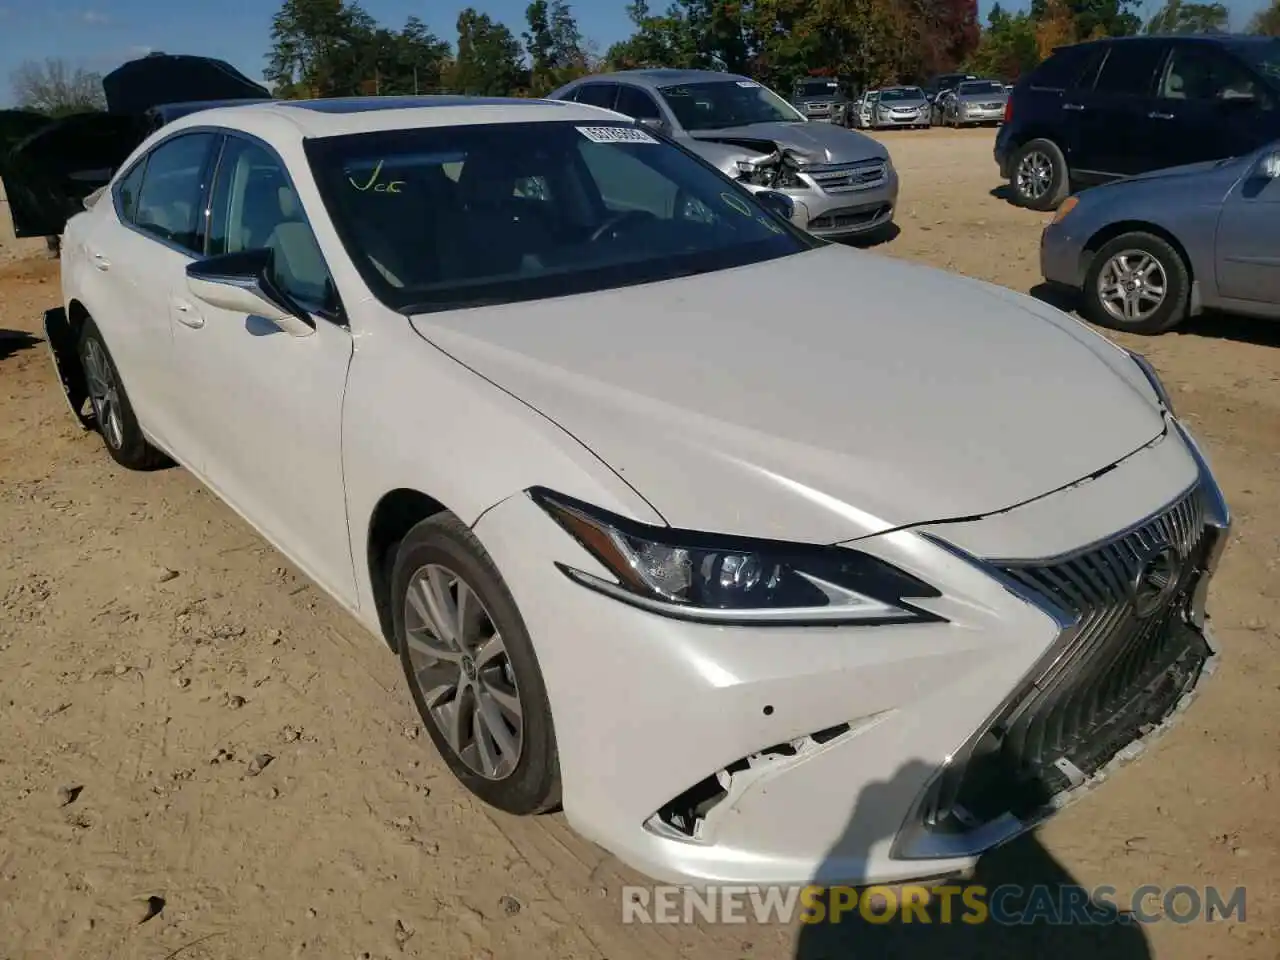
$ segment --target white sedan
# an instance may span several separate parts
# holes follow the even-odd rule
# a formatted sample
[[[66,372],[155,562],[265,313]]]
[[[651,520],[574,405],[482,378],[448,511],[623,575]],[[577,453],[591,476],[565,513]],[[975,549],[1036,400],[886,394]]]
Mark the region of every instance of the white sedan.
[[[1148,365],[1061,313],[1005,289],[816,240],[690,153],[614,113],[575,103],[420,98],[251,104],[196,112],[152,133],[64,231],[63,305],[45,320],[67,396],[121,466],[147,469],[173,459],[196,475],[400,656],[412,696],[442,757],[482,800],[516,814],[562,807],[576,829],[656,878],[688,882],[894,881],[955,872],[1087,789],[1168,723],[1214,665],[1203,600],[1230,522],[1219,488]]]

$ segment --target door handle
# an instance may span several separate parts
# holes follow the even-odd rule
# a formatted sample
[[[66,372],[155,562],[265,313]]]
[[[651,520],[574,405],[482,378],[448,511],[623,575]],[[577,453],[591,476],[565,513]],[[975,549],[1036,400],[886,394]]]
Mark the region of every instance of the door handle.
[[[1173,114],[1159,112],[1157,111],[1153,111],[1147,114],[1149,119],[1170,120],[1175,118]]]
[[[106,271],[110,269],[110,262],[105,255],[99,252],[92,252],[91,255],[94,267],[101,271]]]
[[[1081,104],[1071,103],[1064,103],[1062,108],[1065,110],[1076,111],[1084,111],[1085,107]]]
[[[205,320],[190,303],[176,299],[172,303],[176,319],[185,326],[195,329],[203,327]]]

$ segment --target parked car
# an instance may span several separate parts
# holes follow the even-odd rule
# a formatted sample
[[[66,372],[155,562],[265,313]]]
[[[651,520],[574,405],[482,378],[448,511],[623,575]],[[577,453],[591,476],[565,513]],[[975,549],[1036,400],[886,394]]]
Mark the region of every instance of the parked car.
[[[880,94],[880,90],[873,89],[864,92],[858,103],[855,118],[854,126],[860,129],[867,129],[871,127],[876,103]]]
[[[959,870],[1097,784],[1180,716],[1215,664],[1204,599],[1230,524],[1220,489],[1149,365],[1033,298],[944,272],[823,242],[801,231],[691,152],[635,122],[581,102],[390,97],[255,104],[195,112],[154,132],[65,226],[61,307],[46,314],[46,335],[73,406],[83,390],[109,456],[125,468],[181,462],[397,653],[425,729],[456,777],[484,801],[516,814],[562,806],[570,824],[632,865],[666,882],[729,883],[889,882]]]
[[[1280,318],[1280,144],[1279,140],[1245,156],[1151,172],[1090,189],[1066,199],[1044,231],[1041,244],[1041,271],[1047,281],[1069,286],[1081,294],[1083,314],[1095,324],[1141,334],[1160,334],[1208,308],[1260,317]]]
[[[1280,135],[1280,37],[1192,36],[1112,38],[1060,48],[1015,87],[993,152],[1002,176],[1009,181],[1015,203],[1039,210],[1052,210],[1074,189],[1154,170],[1248,154]]]
[[[607,108],[632,118],[700,155],[727,175],[751,185],[756,176],[755,163],[786,150],[798,158],[800,165],[775,186],[793,200],[794,222],[818,236],[832,240],[880,233],[892,223],[898,191],[898,177],[885,147],[865,135],[827,123],[802,123],[804,116],[773,91],[748,78],[727,73],[660,69],[618,72],[579,79],[552,93],[549,97]]]
[[[966,73],[950,73],[934,76],[924,89],[931,106],[931,125],[940,125],[942,121],[941,106],[940,99],[962,81],[979,79],[974,75]]]
[[[997,81],[987,80],[965,80],[943,95],[942,104],[943,123],[957,128],[980,124],[1000,124],[1003,119],[1007,97],[1004,85]]]
[[[922,129],[930,126],[930,105],[921,88],[913,86],[897,86],[880,89],[871,117],[871,125],[873,129],[900,127]]]
[[[849,98],[841,81],[835,78],[807,78],[796,83],[792,92],[792,104],[810,120],[825,121],[843,124]]]
[[[5,180],[13,223],[17,237],[56,237],[67,217],[81,208],[81,200],[105,184],[118,165],[147,135],[172,120],[216,103],[246,103],[272,99],[270,92],[222,61],[202,57],[156,53],[123,64],[102,80],[108,111],[79,114],[37,123],[29,119],[8,126],[16,135],[0,153],[0,179]]]

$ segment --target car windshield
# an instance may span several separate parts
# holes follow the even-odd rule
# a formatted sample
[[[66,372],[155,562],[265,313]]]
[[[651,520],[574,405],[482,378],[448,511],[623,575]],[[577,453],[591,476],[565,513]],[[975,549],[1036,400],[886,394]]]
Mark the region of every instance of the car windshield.
[[[1251,65],[1262,73],[1274,84],[1280,81],[1280,37],[1267,40],[1236,44],[1234,48],[1237,53]]]
[[[803,98],[833,97],[839,93],[838,81],[817,80],[799,82],[795,88],[795,97]]]
[[[720,270],[793,254],[819,243],[760,207],[748,192],[679,148],[633,125],[576,123],[558,121],[409,129],[306,140],[306,152],[328,211],[351,258],[377,297],[396,311],[416,313],[567,295]]]
[[[968,81],[960,84],[957,92],[961,95],[972,95],[1001,94],[1005,91],[1003,84],[993,81]]]
[[[807,122],[806,118],[785,101],[767,88],[751,80],[718,80],[661,87],[660,92],[683,128],[690,131],[719,129],[763,123],[786,122]]]
[[[883,102],[892,102],[915,101],[923,99],[923,93],[918,87],[908,87],[885,90],[881,93],[879,99]]]

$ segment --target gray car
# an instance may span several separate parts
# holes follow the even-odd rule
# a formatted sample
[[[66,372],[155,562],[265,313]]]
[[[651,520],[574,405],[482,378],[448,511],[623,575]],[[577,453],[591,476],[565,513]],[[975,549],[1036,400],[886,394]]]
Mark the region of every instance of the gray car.
[[[926,128],[930,126],[930,104],[922,89],[914,86],[895,86],[881,89],[871,119],[872,129],[878,129],[895,127]]]
[[[581,78],[551,93],[550,98],[585,103],[619,112],[689,148],[750,189],[760,189],[753,163],[786,150],[797,163],[768,187],[786,194],[793,201],[793,222],[819,237],[837,239],[878,232],[891,224],[898,193],[898,177],[885,147],[864,134],[827,122],[811,122],[775,92],[744,76],[718,72],[656,69],[620,72]]]
[[[990,123],[995,124],[1002,122],[1008,98],[1008,92],[1002,83],[992,80],[966,80],[944,95],[941,112],[944,123],[955,127]]]
[[[798,82],[793,89],[792,104],[810,120],[822,120],[843,124],[848,106],[848,98],[842,89],[839,80],[827,78],[809,78]]]
[[[1261,317],[1280,318],[1280,141],[1247,155],[1146,173],[1086,190],[1065,200],[1041,236],[1041,272],[1047,281],[1076,289],[1082,296],[1081,312],[1095,324],[1140,334],[1159,334],[1208,308]]]

